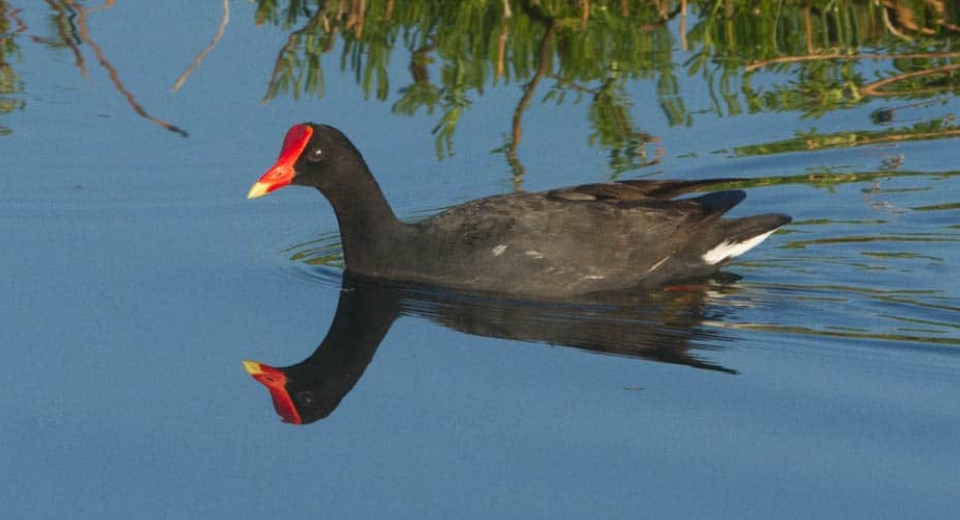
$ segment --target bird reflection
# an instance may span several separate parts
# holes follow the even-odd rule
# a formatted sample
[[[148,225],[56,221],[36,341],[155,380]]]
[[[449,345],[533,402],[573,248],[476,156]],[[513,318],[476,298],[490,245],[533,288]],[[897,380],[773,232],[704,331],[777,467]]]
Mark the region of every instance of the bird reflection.
[[[584,296],[572,301],[536,302],[495,300],[488,297],[445,292],[423,287],[391,285],[347,276],[343,281],[336,313],[328,333],[314,353],[300,363],[280,368],[249,360],[243,362],[244,369],[269,389],[276,411],[284,422],[299,424],[311,423],[330,415],[360,378],[392,324],[400,316],[424,317],[448,328],[468,334],[573,347],[587,351],[683,365],[735,374],[734,370],[700,359],[689,352],[695,349],[704,349],[726,339],[721,330],[704,327],[704,322],[722,319],[722,306],[707,304],[711,294],[730,289],[724,285],[672,287],[649,292],[609,293]]]

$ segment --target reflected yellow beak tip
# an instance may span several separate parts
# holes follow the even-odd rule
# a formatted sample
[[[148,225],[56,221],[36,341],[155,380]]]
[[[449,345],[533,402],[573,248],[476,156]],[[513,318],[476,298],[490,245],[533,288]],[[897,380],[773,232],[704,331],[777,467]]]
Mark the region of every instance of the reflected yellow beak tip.
[[[256,182],[251,188],[247,195],[247,199],[252,199],[260,197],[267,194],[269,186],[263,182]]]
[[[255,361],[249,360],[243,360],[242,363],[244,368],[246,372],[252,376],[258,375],[262,373],[261,364]]]

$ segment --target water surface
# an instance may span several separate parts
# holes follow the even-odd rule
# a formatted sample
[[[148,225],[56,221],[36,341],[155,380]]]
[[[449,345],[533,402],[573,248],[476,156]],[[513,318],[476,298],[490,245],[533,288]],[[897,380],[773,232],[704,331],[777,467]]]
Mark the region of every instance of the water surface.
[[[91,37],[144,110],[190,134],[185,138],[137,115],[80,32],[69,37],[84,59],[82,70],[70,46],[48,44],[62,19],[48,5],[14,6],[0,1],[14,51],[3,54],[20,82],[2,95],[17,106],[0,114],[0,151],[7,174],[0,178],[0,283],[6,380],[0,431],[6,467],[0,478],[5,513],[19,518],[302,517],[602,517],[950,518],[956,509],[960,381],[960,218],[953,119],[960,105],[952,87],[924,97],[878,96],[817,111],[811,99],[750,106],[746,90],[789,92],[790,74],[775,68],[718,83],[687,72],[700,47],[681,50],[678,17],[666,24],[676,95],[665,95],[666,79],[636,75],[623,81],[624,113],[651,138],[618,147],[597,132],[597,103],[543,97],[572,78],[547,76],[526,109],[515,163],[501,151],[527,81],[521,72],[467,92],[449,146],[435,134],[443,107],[400,116],[395,106],[412,82],[403,46],[382,67],[392,81],[381,102],[342,60],[356,40],[333,39],[323,59],[323,96],[279,92],[261,104],[281,49],[304,23],[255,26],[256,5],[235,2],[224,36],[176,93],[168,90],[221,22],[221,5],[194,3],[175,12],[146,1],[84,11]],[[726,270],[740,279],[648,300],[554,307],[431,293],[379,292],[356,307],[365,313],[378,304],[389,310],[385,331],[352,386],[326,418],[299,427],[280,422],[265,391],[242,370],[241,359],[287,367],[308,358],[327,334],[344,299],[335,221],[327,204],[312,190],[290,188],[252,202],[243,198],[251,183],[271,164],[291,123],[318,120],[343,128],[363,152],[399,215],[412,220],[459,202],[490,194],[624,178],[744,177],[749,196],[733,215],[783,211],[795,221]],[[430,78],[440,84],[447,62],[435,56]],[[864,66],[865,73],[890,74],[883,64]],[[639,145],[645,154],[616,156]]]

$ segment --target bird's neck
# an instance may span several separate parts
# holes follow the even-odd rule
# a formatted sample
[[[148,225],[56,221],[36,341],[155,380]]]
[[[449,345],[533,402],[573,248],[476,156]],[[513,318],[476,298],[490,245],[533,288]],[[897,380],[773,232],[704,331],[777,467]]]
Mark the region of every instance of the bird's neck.
[[[391,241],[399,235],[406,225],[399,221],[390,207],[377,182],[363,164],[363,172],[350,179],[350,183],[341,184],[334,190],[320,190],[331,203],[338,220],[346,268],[359,273],[377,271],[386,257],[383,252],[389,250]]]

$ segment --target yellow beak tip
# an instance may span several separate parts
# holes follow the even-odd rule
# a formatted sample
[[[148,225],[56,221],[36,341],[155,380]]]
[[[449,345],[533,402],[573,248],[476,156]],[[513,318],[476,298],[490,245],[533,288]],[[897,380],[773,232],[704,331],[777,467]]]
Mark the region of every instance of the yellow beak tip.
[[[250,360],[243,360],[242,363],[245,370],[248,374],[252,375],[256,375],[262,373],[261,365],[258,362]]]
[[[268,187],[266,183],[256,182],[251,188],[247,195],[247,199],[252,199],[260,197],[268,193]]]

